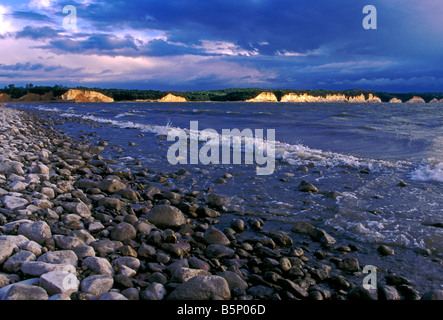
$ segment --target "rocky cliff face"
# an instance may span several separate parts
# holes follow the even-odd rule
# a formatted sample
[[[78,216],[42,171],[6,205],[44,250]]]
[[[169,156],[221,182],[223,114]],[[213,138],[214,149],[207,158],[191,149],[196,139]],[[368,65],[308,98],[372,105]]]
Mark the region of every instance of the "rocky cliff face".
[[[413,97],[413,98],[406,102],[409,103],[425,103],[425,100],[423,98],[416,96]]]
[[[110,102],[114,102],[114,99],[95,91],[85,91],[70,89],[70,90],[61,96],[61,100],[65,101],[74,102],[80,102],[84,103],[95,102],[104,102],[108,103]]]
[[[364,103],[366,102],[366,98],[365,98],[364,94],[361,94],[361,95],[353,97],[349,97],[348,100],[348,102],[353,103]]]
[[[262,92],[256,97],[252,99],[248,100],[245,101],[247,102],[278,102],[278,100],[275,95],[271,92]]]
[[[388,102],[393,103],[402,103],[402,100],[397,98],[393,98]]]
[[[164,97],[156,101],[161,102],[187,102],[187,100],[185,98],[173,95],[174,94],[169,94]]]
[[[281,102],[294,102],[303,103],[308,102],[312,103],[317,102],[347,102],[345,95],[328,95],[325,97],[318,97],[309,95],[305,93],[306,94],[298,95],[293,93],[289,93],[289,94],[283,96],[281,100]]]
[[[301,95],[293,94],[295,93],[290,93],[285,95],[281,98],[281,102],[299,102],[297,103],[304,102],[316,102],[316,97],[311,96],[306,94]]]
[[[374,96],[371,94],[370,93],[367,101],[369,103],[382,103],[381,99],[379,97],[375,96]]]
[[[1,93],[0,94],[0,102],[6,102],[11,101],[11,96],[7,94]]]
[[[18,99],[18,101],[25,102],[38,102],[42,101],[42,96],[37,94],[29,93],[25,95]]]
[[[29,93],[25,95],[18,99],[18,101],[23,102],[50,102],[54,100],[55,99],[54,95],[52,91],[51,91],[47,93],[43,95],[42,95],[31,93]]]
[[[355,97],[351,97],[347,98],[345,95],[341,94],[328,95],[325,97],[317,97],[306,94],[299,95],[292,93],[283,96],[280,102],[297,102],[302,103],[309,102],[307,103],[322,102],[338,102],[345,103],[343,102],[360,103],[364,103],[368,102],[373,103],[382,103],[381,99],[377,97],[370,94],[368,100],[366,100],[363,94],[359,96]]]
[[[342,94],[343,95],[327,95],[325,99],[325,102],[347,102],[347,100],[346,96]]]

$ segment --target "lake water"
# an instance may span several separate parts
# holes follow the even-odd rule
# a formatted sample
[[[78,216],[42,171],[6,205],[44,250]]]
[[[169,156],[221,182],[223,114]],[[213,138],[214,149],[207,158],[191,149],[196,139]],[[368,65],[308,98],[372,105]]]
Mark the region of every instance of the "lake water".
[[[293,220],[308,220],[335,232],[360,241],[432,250],[437,255],[443,254],[443,229],[432,225],[443,221],[443,104],[351,104],[231,103],[125,103],[99,104],[15,104],[11,107],[53,112],[60,116],[92,120],[103,126],[82,129],[92,131],[112,145],[120,146],[125,150],[122,156],[140,160],[148,167],[156,170],[175,171],[183,168],[195,174],[196,180],[188,188],[211,189],[215,192],[233,196],[232,210],[262,216],[281,223]],[[167,160],[168,148],[173,144],[163,137],[173,128],[189,129],[190,121],[199,121],[200,130],[211,128],[222,134],[222,129],[276,129],[276,171],[270,176],[257,176],[254,165],[170,165]],[[308,194],[297,191],[301,180],[311,182],[319,189],[320,193]],[[63,129],[70,135],[81,135],[76,125],[65,125]],[[222,178],[225,172],[234,176],[225,183],[217,183],[216,178]],[[338,191],[337,197],[326,196],[329,191]],[[128,142],[135,142],[137,146],[129,147]],[[309,171],[299,171],[304,165]],[[398,186],[402,180],[406,187]]]

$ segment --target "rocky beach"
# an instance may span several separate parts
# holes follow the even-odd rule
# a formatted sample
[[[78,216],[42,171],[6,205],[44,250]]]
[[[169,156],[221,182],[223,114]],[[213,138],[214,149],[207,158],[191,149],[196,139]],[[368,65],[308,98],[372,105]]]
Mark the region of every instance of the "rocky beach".
[[[412,280],[402,274],[401,259],[387,268],[378,269],[376,289],[367,289],[363,284],[365,262],[392,258],[398,254],[395,249],[385,245],[356,246],[309,222],[300,220],[281,227],[260,217],[244,215],[228,211],[229,197],[206,190],[188,190],[183,182],[194,179],[191,173],[184,169],[171,172],[157,172],[135,160],[125,166],[113,159],[101,155],[106,149],[115,147],[106,142],[90,143],[85,135],[83,140],[67,136],[56,128],[56,124],[65,120],[45,117],[39,112],[22,111],[0,106],[0,300],[422,300],[443,300],[443,292],[438,283],[424,291]],[[301,180],[299,191],[307,194],[318,191],[314,185]],[[430,252],[422,249],[419,256],[428,259]],[[233,176],[227,172],[221,179],[228,180]]]

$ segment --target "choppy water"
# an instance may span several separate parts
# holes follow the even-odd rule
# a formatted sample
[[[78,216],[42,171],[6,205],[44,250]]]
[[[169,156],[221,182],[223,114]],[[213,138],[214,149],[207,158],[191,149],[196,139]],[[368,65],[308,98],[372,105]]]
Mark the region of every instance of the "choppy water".
[[[126,147],[129,141],[136,142],[138,146],[129,148],[130,156],[139,159],[152,168],[165,171],[183,168],[196,173],[209,171],[215,179],[227,172],[234,174],[234,178],[223,184],[214,183],[214,179],[201,179],[197,185],[234,197],[234,209],[253,214],[265,215],[270,219],[285,221],[293,219],[308,219],[351,237],[363,241],[431,249],[436,254],[443,254],[443,229],[428,225],[443,222],[443,104],[350,104],[218,103],[116,103],[112,104],[42,104],[10,105],[14,107],[55,112],[59,115],[92,120],[107,125],[93,130],[110,143]],[[173,128],[189,129],[190,121],[199,121],[200,130],[211,128],[221,134],[222,129],[276,129],[276,163],[275,174],[268,176],[257,176],[253,165],[181,165],[174,167],[167,162],[166,155],[172,143],[159,138]],[[299,192],[297,188],[301,180],[308,180],[322,192],[311,195]],[[338,191],[341,195],[335,198],[325,196],[328,191]],[[78,134],[78,127],[65,127],[70,134]],[[297,170],[301,166],[308,166],[309,172]],[[407,187],[397,186],[403,180]]]

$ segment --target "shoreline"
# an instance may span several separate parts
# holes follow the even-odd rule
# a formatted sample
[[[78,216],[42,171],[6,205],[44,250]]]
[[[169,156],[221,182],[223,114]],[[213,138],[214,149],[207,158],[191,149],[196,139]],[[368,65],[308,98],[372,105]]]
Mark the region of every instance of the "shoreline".
[[[123,300],[204,299],[272,300],[331,300],[402,299],[413,300],[441,297],[441,291],[418,292],[408,278],[389,273],[379,276],[378,292],[365,289],[362,285],[364,266],[355,256],[359,251],[352,246],[338,246],[335,236],[306,222],[298,223],[289,230],[281,231],[274,225],[260,218],[246,217],[239,219],[222,208],[230,199],[219,195],[195,191],[180,190],[170,187],[161,191],[157,184],[185,179],[191,174],[183,170],[160,174],[141,168],[136,164],[131,168],[119,168],[113,159],[105,159],[99,154],[111,146],[84,144],[52,129],[53,125],[38,114],[0,107],[1,135],[5,136],[2,145],[13,149],[0,160],[0,180],[2,229],[0,239],[7,250],[1,255],[0,298],[23,297],[38,290],[40,297],[62,300],[94,300],[98,299]],[[62,280],[71,275],[74,287],[64,288]],[[200,291],[191,289],[199,285],[205,289]],[[13,285],[27,280],[24,286]],[[388,256],[390,248],[383,248],[384,252]]]
[[[367,102],[369,101],[361,102],[337,101],[242,101],[244,100],[238,101],[188,101],[184,102],[174,101],[145,101],[123,100],[111,102],[114,103],[133,103],[138,104],[149,103],[170,104],[174,104],[178,103],[183,104],[200,103],[204,104],[209,103],[219,104],[220,103],[238,103],[263,104],[270,103],[278,105],[280,104],[289,105],[312,104],[316,104],[325,105],[333,103],[344,103],[352,105],[353,104],[366,104],[370,105],[385,104],[389,105],[394,104],[408,104],[415,103],[419,105],[439,104],[443,104],[443,101],[433,102],[407,102],[409,101],[401,102],[391,102],[387,101],[383,102]],[[108,103],[110,102],[85,102],[63,101],[64,100],[56,101],[22,101],[15,100],[11,101],[1,101],[0,104],[34,104],[38,103],[45,104],[62,104],[66,103],[73,104],[71,103],[86,104]]]

